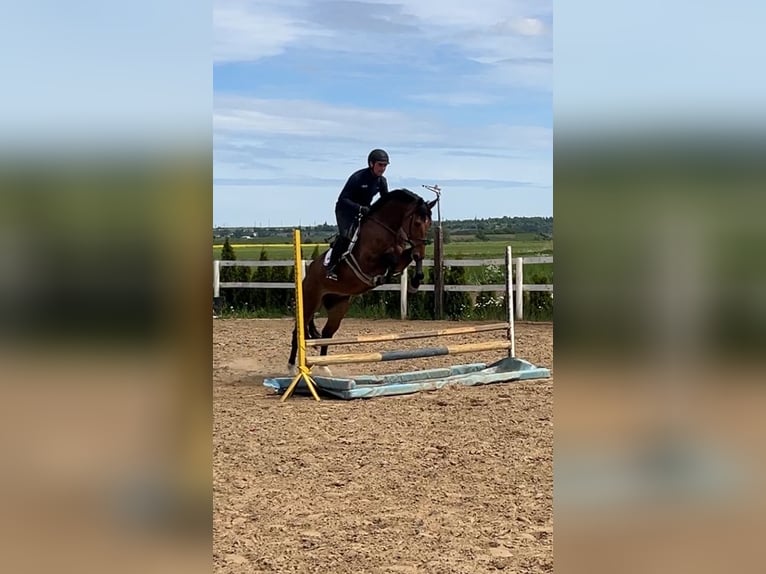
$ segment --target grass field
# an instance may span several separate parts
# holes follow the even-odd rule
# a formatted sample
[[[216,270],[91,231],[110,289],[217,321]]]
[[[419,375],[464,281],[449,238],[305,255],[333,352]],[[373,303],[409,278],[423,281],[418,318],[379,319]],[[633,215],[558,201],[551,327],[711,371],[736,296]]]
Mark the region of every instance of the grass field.
[[[519,240],[507,239],[495,239],[484,241],[452,241],[445,245],[445,258],[452,259],[480,259],[503,258],[505,254],[505,248],[510,243],[514,257],[519,257],[543,255],[553,255],[553,240],[537,240],[525,239]],[[291,244],[263,244],[249,243],[245,244],[233,243],[237,260],[258,260],[262,250],[265,250],[269,260],[288,260],[293,258],[293,249]],[[328,245],[310,243],[303,246],[302,250],[304,258],[309,259],[316,245],[320,245],[318,250],[323,251]],[[219,259],[221,252],[221,244],[213,244],[213,259]],[[433,245],[428,245],[427,250],[427,258],[433,258]]]

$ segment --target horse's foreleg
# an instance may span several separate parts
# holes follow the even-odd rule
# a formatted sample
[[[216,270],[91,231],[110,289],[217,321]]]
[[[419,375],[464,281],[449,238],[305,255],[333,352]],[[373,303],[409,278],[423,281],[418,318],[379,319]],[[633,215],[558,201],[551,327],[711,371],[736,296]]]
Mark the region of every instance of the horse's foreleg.
[[[345,316],[349,308],[351,298],[348,296],[334,299],[331,306],[327,307],[328,316],[321,333],[321,338],[330,338],[336,333],[340,326],[342,320]],[[327,354],[328,347],[326,345],[321,347],[319,354],[323,356]]]
[[[424,278],[423,265],[423,258],[418,254],[414,254],[413,258],[415,262],[415,272],[411,281],[411,285],[408,289],[408,293],[414,294],[418,289],[421,283]]]
[[[393,249],[384,253],[381,257],[381,264],[386,270],[384,276],[379,279],[377,283],[378,285],[382,284],[391,279],[394,274],[402,271],[398,265],[400,258]]]

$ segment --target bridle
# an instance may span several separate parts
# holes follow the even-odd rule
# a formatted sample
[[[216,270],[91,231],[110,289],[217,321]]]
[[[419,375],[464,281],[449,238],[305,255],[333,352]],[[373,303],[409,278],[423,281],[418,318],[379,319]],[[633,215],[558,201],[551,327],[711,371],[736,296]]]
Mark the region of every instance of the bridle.
[[[427,239],[411,239],[412,230],[415,220],[417,210],[419,206],[416,205],[409,216],[409,222],[408,231],[405,233],[402,228],[395,230],[375,217],[373,216],[369,217],[369,221],[374,222],[400,240],[407,247],[414,249],[419,246],[427,244]]]

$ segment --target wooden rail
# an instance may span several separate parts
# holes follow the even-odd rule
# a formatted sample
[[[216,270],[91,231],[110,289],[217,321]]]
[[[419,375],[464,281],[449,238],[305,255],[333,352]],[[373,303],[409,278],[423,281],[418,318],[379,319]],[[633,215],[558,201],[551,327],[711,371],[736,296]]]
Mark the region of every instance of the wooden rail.
[[[394,333],[375,335],[363,335],[351,337],[339,338],[311,339],[306,341],[306,345],[314,347],[330,345],[382,342],[386,341],[405,340],[474,333],[509,329],[509,323],[498,323],[485,325],[459,327],[408,333]]]
[[[311,366],[342,364],[368,363],[448,355],[506,349],[510,349],[514,343],[506,341],[494,341],[436,347],[366,353],[343,354],[306,357],[306,365]]]

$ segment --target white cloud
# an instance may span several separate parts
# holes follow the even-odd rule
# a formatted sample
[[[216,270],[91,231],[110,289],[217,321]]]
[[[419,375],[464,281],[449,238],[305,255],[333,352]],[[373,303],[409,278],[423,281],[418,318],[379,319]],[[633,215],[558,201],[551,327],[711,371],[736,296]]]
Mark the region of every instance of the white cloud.
[[[214,105],[214,159],[217,213],[257,212],[278,194],[290,198],[269,211],[283,210],[287,224],[298,216],[333,220],[332,206],[348,174],[364,166],[366,155],[373,147],[387,148],[393,160],[387,174],[391,186],[405,186],[421,192],[420,183],[440,183],[445,189],[445,212],[454,218],[473,215],[481,197],[493,200],[481,208],[505,214],[549,213],[552,194],[552,129],[533,125],[514,125],[514,118],[524,114],[531,101],[528,91],[518,109],[514,108],[519,87],[550,92],[552,77],[551,3],[527,0],[408,0],[390,1],[300,0],[216,1],[216,61],[257,60],[291,50],[288,89],[294,94],[295,69],[329,74],[314,92],[330,99],[346,85],[366,87],[344,93],[344,104],[316,99],[277,99],[280,77],[263,78],[270,83],[257,97],[218,93]],[[368,86],[381,86],[373,99],[366,97]],[[535,113],[548,118],[547,110],[537,107]],[[356,27],[365,14],[367,26]]]
[[[229,96],[216,97],[214,108],[214,130],[254,134],[322,138],[340,138],[352,141],[366,141],[373,137],[388,141],[433,142],[436,137],[431,123],[420,118],[413,118],[405,113],[393,110],[380,110],[338,105],[308,100],[277,100]]]
[[[491,62],[512,57],[531,57],[550,54],[553,49],[550,30],[541,17],[549,17],[552,10],[551,2],[492,0],[416,0],[349,2],[323,2],[315,0],[293,0],[289,2],[266,0],[250,3],[240,0],[216,0],[214,14],[215,58],[216,62],[254,60],[280,54],[289,46],[391,57],[402,39],[392,42],[386,38],[396,37],[397,25],[425,50],[449,44],[477,61]],[[364,4],[368,4],[372,25],[367,29],[349,29],[349,18],[358,23],[361,13],[365,12]]]
[[[415,18],[426,26],[439,28],[446,27],[457,29],[472,29],[489,28],[516,14],[525,14],[539,11],[545,7],[546,2],[521,2],[510,0],[473,0],[469,2],[462,0],[398,0],[394,1],[384,0],[378,3],[374,0],[370,3],[392,4],[400,6],[403,13]]]
[[[537,18],[523,17],[514,17],[502,21],[492,27],[493,32],[504,34],[515,34],[523,36],[541,36],[549,31],[543,21]]]
[[[215,121],[216,177],[303,177],[341,179],[363,166],[366,154],[372,147],[385,147],[392,156],[392,176],[402,178],[437,177],[450,179],[521,180],[546,184],[552,146],[552,130],[546,127],[497,123],[489,125],[456,126],[399,111],[367,109],[303,100],[272,100],[238,97],[220,97],[216,103]]]
[[[491,60],[492,65],[476,76],[476,81],[500,90],[512,90],[520,87],[552,92],[553,78],[552,63],[545,59],[538,60],[532,59],[516,59],[511,58]]]
[[[409,96],[410,100],[420,102],[451,106],[480,106],[495,103],[501,100],[500,96],[487,93],[475,92],[438,92],[436,93],[428,93],[416,94]]]
[[[270,6],[267,2],[252,4],[238,0],[215,0],[213,14],[214,36],[214,61],[219,62],[252,61],[271,56],[279,55],[290,45],[311,37],[322,36],[323,32],[301,21],[289,12]]]

